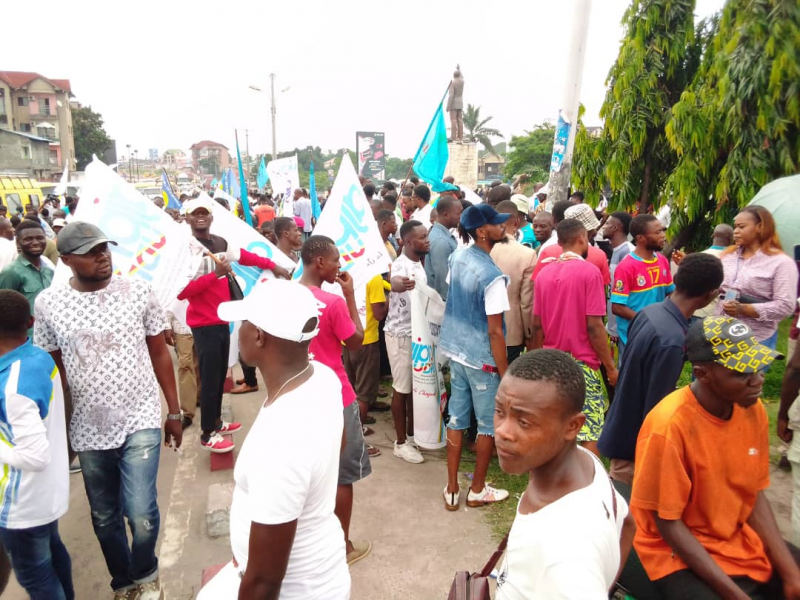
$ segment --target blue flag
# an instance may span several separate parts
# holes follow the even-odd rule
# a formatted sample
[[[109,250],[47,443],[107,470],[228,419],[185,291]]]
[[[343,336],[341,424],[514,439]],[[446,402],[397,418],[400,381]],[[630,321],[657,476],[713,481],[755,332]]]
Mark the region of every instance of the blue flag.
[[[446,129],[442,101],[438,107],[414,158],[413,169],[418,176],[432,186],[433,191],[438,192],[458,189],[457,187],[442,181],[449,158]]]
[[[175,196],[168,178],[165,171],[162,169],[162,194],[164,198],[165,208],[180,210],[181,209],[181,205],[179,201]]]
[[[264,157],[262,156],[256,180],[258,189],[263,191],[266,185],[269,180],[269,176],[267,171]]]
[[[229,186],[231,191],[230,194],[237,200],[241,199],[241,194],[240,185],[236,174],[232,166],[229,170]]]
[[[247,191],[247,181],[245,177],[238,143],[238,133],[236,139],[236,145],[239,179],[240,187],[239,187],[242,206],[246,223],[252,227],[253,225]]]
[[[211,185],[212,190],[216,189],[218,184],[216,177],[215,176],[212,180],[210,185]]]
[[[312,215],[315,221],[319,220],[321,209],[317,194],[315,180],[315,170],[313,162],[311,161],[309,173],[309,191],[312,207]]]

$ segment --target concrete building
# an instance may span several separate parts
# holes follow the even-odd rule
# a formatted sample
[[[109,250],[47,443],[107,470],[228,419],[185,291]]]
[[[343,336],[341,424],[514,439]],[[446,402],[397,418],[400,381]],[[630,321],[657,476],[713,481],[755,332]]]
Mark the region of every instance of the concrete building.
[[[0,174],[48,181],[51,172],[50,157],[50,139],[7,129],[0,129]]]
[[[27,134],[49,141],[47,168],[41,178],[48,179],[59,175],[65,165],[74,172],[76,164],[70,100],[72,94],[69,80],[47,78],[37,73],[28,72],[0,71],[0,128]]]
[[[192,158],[191,163],[195,173],[202,174],[218,174],[228,168],[232,163],[228,148],[222,144],[207,140],[205,140],[191,145]]]
[[[502,169],[505,164],[505,156],[507,147],[505,141],[494,145],[495,153],[485,150],[481,151],[478,160],[478,180],[483,181],[497,179],[502,179]]]

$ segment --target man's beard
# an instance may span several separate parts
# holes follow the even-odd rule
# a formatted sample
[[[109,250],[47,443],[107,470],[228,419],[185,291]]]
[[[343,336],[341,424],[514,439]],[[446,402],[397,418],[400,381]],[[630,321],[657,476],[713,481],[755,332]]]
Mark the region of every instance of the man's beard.
[[[504,236],[500,239],[495,240],[490,238],[489,239],[491,247],[493,247],[497,244],[505,244],[509,242],[509,238],[505,235],[502,235]]]
[[[648,244],[647,246],[647,250],[651,252],[661,252],[665,246],[661,245],[652,245]]]

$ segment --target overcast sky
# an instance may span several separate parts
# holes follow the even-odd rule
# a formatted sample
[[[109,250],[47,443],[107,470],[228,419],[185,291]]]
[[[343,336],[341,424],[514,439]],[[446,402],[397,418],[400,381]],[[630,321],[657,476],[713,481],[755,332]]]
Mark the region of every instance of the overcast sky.
[[[183,0],[140,0],[132,2],[37,0],[35,16],[29,3],[9,3],[3,9],[3,21],[21,26],[4,27],[1,70],[36,71],[47,77],[70,79],[77,99],[102,114],[108,134],[117,140],[118,155],[125,155],[127,143],[146,155],[148,148],[184,148],[205,138],[233,147],[234,129],[238,127],[243,154],[247,128],[251,154],[271,151],[269,95],[247,89],[250,84],[269,90],[269,72],[276,73],[278,151],[313,145],[324,149],[355,148],[355,131],[385,131],[387,154],[403,158],[412,157],[458,62],[465,78],[465,103],[475,104],[508,139],[547,118],[556,118],[561,100],[573,0],[406,0],[399,2],[380,0],[304,0],[199,2]],[[618,53],[622,29],[619,22],[630,0],[593,0],[582,90],[587,124],[600,124],[599,111],[605,92],[604,80]],[[697,0],[697,17],[705,17],[722,7],[723,0]],[[34,19],[38,37],[30,27],[21,25]]]

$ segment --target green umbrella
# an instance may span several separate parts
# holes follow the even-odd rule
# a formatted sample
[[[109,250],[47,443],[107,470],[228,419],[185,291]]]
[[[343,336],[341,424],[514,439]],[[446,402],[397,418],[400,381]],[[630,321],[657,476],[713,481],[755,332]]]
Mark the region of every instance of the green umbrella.
[[[762,187],[749,204],[763,206],[769,210],[775,219],[782,246],[788,255],[793,256],[793,248],[800,244],[800,174],[781,178],[773,181]]]

